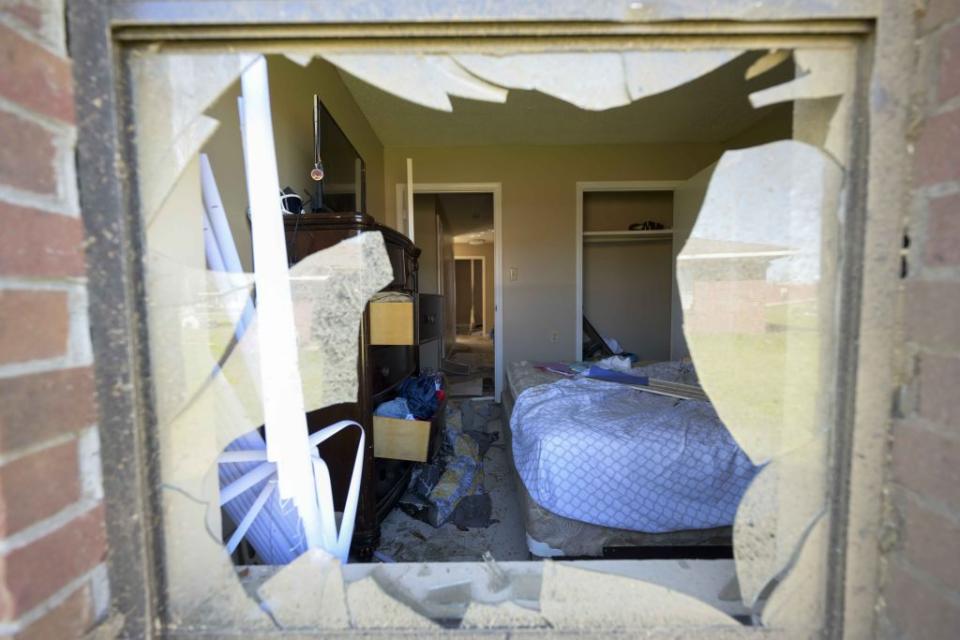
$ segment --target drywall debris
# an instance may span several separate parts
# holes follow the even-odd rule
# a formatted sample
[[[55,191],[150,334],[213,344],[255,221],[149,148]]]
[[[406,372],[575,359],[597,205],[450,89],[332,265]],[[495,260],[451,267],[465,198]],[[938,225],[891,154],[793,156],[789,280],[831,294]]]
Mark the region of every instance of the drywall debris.
[[[753,63],[747,70],[744,78],[748,81],[759,76],[789,59],[792,51],[783,49],[773,49]]]
[[[415,629],[428,630],[438,628],[435,623],[385,592],[373,577],[369,576],[347,585],[347,599],[352,626],[363,629]]]
[[[580,569],[546,560],[543,563],[543,583],[540,602],[542,615],[554,629],[589,629],[593,631],[663,626],[738,626],[737,622],[726,614],[692,597],[661,586],[640,580]]]
[[[790,140],[724,153],[715,170],[693,227],[677,259],[677,280],[683,314],[683,331],[701,382],[730,433],[756,465],[810,441],[828,425],[832,368],[829,359],[834,333],[837,279],[835,243],[839,232],[838,216],[844,172],[825,152],[806,144]]]
[[[788,629],[794,633],[806,631],[813,633],[823,629],[825,606],[823,585],[826,583],[829,519],[824,517],[817,522],[805,540],[794,565],[774,590],[763,610],[761,618],[764,626],[774,629]]]
[[[775,458],[760,471],[741,501],[734,525],[734,546],[738,577],[744,604],[753,608],[759,596],[770,582],[782,572],[793,559],[801,541],[824,511],[826,502],[827,464],[827,437],[821,435],[803,447]]]
[[[319,630],[349,629],[350,621],[346,601],[346,594],[340,564],[335,557],[320,549],[311,549],[283,568],[260,588],[257,593],[277,623],[286,628],[308,628]]]

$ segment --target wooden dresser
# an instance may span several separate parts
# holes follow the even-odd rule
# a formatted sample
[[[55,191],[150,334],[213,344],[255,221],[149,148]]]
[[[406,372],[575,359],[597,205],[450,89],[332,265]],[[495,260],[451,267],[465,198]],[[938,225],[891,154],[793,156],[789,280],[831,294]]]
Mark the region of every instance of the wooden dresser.
[[[352,553],[362,560],[369,559],[379,542],[380,522],[394,506],[406,488],[413,465],[411,461],[374,457],[375,445],[373,411],[380,404],[394,398],[405,380],[419,372],[420,313],[418,293],[418,258],[420,251],[406,236],[379,224],[370,216],[362,213],[323,213],[284,216],[288,256],[292,264],[315,252],[367,231],[381,231],[393,270],[393,280],[384,290],[412,295],[412,307],[391,308],[387,321],[389,329],[401,328],[380,344],[371,339],[371,304],[365,311],[359,331],[358,378],[359,384],[357,402],[334,405],[307,414],[307,422],[311,433],[339,420],[348,419],[358,422],[365,431],[364,464]],[[359,435],[353,430],[345,430],[318,447],[330,470],[336,510],[341,510],[344,503]],[[441,405],[426,437],[429,442],[429,458],[437,448],[444,410]],[[382,331],[384,319],[375,317]]]

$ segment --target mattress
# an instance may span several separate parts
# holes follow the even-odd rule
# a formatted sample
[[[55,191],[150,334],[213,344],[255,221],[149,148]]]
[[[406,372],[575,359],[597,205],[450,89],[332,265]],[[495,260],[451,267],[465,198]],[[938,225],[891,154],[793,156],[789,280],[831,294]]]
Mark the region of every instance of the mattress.
[[[579,378],[569,379],[539,371],[524,363],[510,368],[510,390],[515,400],[511,421],[512,451],[517,472],[530,499],[547,512],[579,522],[601,527],[654,534],[725,527],[732,523],[742,494],[758,470],[733,440],[709,403],[652,395],[617,384]],[[634,370],[640,375],[690,382],[689,375],[676,363],[664,363]]]

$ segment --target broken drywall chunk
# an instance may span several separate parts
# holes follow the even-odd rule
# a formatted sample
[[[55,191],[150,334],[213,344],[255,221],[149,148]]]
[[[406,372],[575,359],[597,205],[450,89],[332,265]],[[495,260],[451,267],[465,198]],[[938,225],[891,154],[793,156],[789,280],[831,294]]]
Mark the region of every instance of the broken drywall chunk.
[[[805,446],[775,458],[763,468],[755,478],[740,503],[734,525],[734,549],[741,594],[746,607],[754,607],[757,599],[770,582],[782,573],[795,556],[801,542],[825,509],[828,459],[826,434],[822,434]]]
[[[677,258],[677,281],[683,316],[683,332],[701,382],[730,433],[755,464],[765,463],[775,456],[807,443],[830,424],[832,365],[837,282],[835,242],[839,233],[838,214],[843,176],[840,166],[819,149],[794,141],[782,141],[725,153],[714,171],[691,232]]]
[[[788,629],[796,634],[807,630],[812,634],[823,629],[825,610],[825,603],[823,586],[826,582],[829,522],[828,517],[821,517],[804,541],[794,565],[773,591],[765,606],[761,616],[764,626],[774,629]]]
[[[349,628],[350,622],[346,601],[346,594],[339,560],[321,549],[311,549],[269,579],[257,592],[263,603],[276,621],[284,628],[308,628],[320,630],[335,630]]]
[[[373,577],[369,576],[347,585],[347,600],[352,627],[364,629],[414,629],[427,630],[436,629],[437,625],[429,619],[416,612],[407,605],[388,594]]]
[[[541,614],[554,629],[577,629],[599,631],[664,626],[738,626],[737,622],[726,614],[695,598],[655,584],[625,577],[574,568],[568,565],[545,560],[543,564],[543,583],[540,601]]]

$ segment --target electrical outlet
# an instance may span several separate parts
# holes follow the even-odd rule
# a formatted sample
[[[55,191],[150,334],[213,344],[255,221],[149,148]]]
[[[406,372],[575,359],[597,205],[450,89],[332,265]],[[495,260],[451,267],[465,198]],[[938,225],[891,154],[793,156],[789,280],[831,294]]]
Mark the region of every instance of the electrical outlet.
[[[517,281],[518,279],[518,269],[515,267],[511,267],[509,270],[509,277],[510,281]]]
[[[558,343],[560,338],[559,331],[554,330],[551,334],[550,338],[550,342],[553,343]]]

